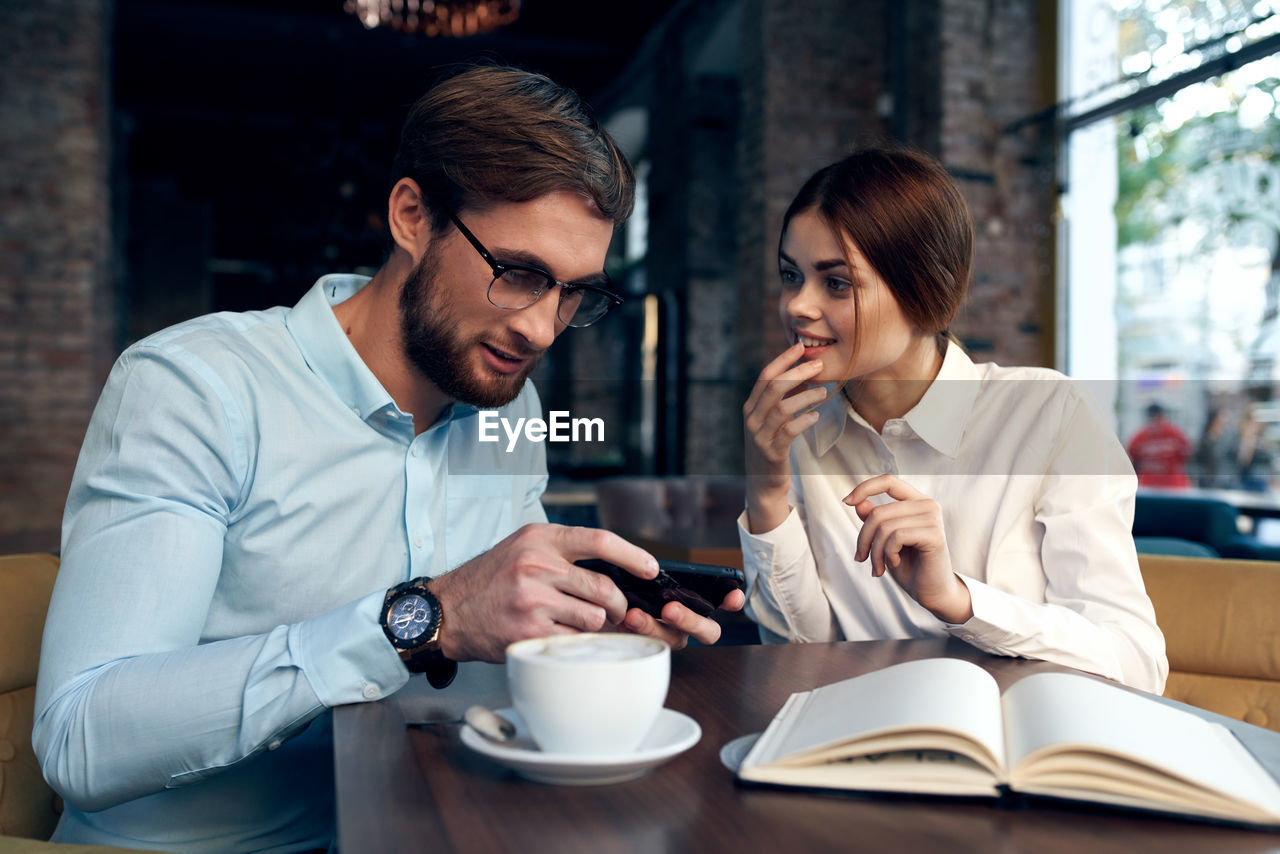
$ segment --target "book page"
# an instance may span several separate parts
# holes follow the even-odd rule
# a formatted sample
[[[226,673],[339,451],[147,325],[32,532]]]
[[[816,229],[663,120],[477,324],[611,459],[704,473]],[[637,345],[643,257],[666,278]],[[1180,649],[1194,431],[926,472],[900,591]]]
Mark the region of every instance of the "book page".
[[[1004,703],[1011,782],[1016,790],[1068,795],[1069,788],[1088,800],[1090,792],[1109,792],[1130,802],[1143,797],[1151,803],[1221,813],[1233,803],[1253,805],[1258,811],[1251,820],[1280,821],[1280,788],[1228,730],[1190,713],[1084,675],[1044,673],[1025,677],[1005,692]]]
[[[995,774],[1005,765],[999,689],[993,678],[977,665],[958,659],[939,658],[907,662],[792,696],[766,732],[745,759],[743,765],[820,763],[846,757],[898,750],[955,749],[975,742],[986,766]],[[929,733],[946,733],[932,738]]]
[[[847,789],[962,796],[992,796],[999,792],[990,770],[965,757],[949,751],[912,750],[876,753],[818,765],[774,765],[744,768],[743,779],[819,788]]]

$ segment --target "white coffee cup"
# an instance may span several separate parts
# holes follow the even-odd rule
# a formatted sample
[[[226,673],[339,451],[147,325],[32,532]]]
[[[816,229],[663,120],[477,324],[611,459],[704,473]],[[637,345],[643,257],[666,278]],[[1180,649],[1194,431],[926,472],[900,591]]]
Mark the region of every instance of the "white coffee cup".
[[[634,752],[654,725],[667,695],[670,672],[670,649],[664,642],[644,636],[618,633],[591,633],[530,639],[510,644],[505,652],[508,686],[513,703],[538,746],[547,753],[618,755]]]

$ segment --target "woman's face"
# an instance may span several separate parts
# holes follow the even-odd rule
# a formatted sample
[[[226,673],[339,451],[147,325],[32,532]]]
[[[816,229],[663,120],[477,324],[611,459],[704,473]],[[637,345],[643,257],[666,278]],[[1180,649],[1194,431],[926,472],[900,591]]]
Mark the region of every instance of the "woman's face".
[[[805,342],[804,360],[821,360],[824,366],[813,383],[841,382],[853,379],[913,379],[923,347],[934,347],[933,336],[922,333],[908,321],[887,285],[851,242],[843,253],[840,239],[812,208],[793,216],[781,241],[779,264],[782,287],[779,310],[791,343]],[[857,343],[857,360],[849,365]],[[845,260],[846,253],[854,267],[850,268]],[[854,293],[856,289],[858,304],[855,312]]]

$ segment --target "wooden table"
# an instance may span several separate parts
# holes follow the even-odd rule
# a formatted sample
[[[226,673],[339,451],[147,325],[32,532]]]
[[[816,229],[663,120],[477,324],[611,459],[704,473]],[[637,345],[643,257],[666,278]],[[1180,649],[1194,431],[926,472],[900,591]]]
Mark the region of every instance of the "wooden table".
[[[452,716],[474,701],[497,707],[509,705],[501,666],[467,663],[452,688],[437,693],[418,677],[395,696],[378,702],[334,709],[337,818],[341,854],[528,851],[607,852],[820,852],[845,851],[958,852],[1132,854],[1136,852],[1276,852],[1280,835],[1119,812],[1041,803],[1018,809],[1000,808],[987,801],[810,793],[739,786],[718,758],[721,746],[735,737],[762,730],[789,694],[911,659],[944,655],[977,661],[1005,687],[1030,672],[1064,669],[1039,662],[989,657],[954,639],[912,641],[692,648],[674,654],[668,706],[694,717],[704,730],[700,743],[639,780],[600,787],[564,787],[527,782],[461,744],[457,726],[408,729],[404,720]],[[1253,742],[1248,746],[1274,769],[1280,761],[1280,734],[1236,724]]]

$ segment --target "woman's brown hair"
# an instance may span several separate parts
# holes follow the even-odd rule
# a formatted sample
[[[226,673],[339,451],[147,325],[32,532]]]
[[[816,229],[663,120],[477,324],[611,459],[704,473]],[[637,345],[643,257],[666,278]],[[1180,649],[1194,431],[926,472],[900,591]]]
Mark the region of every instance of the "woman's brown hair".
[[[852,243],[883,279],[909,322],[926,333],[936,335],[940,352],[945,346],[947,331],[967,290],[973,255],[974,233],[968,207],[953,179],[935,159],[921,153],[903,149],[876,148],[859,151],[816,172],[802,187],[784,214],[782,234],[796,214],[813,209],[841,240],[841,244]],[[854,290],[854,311],[859,310]]]

